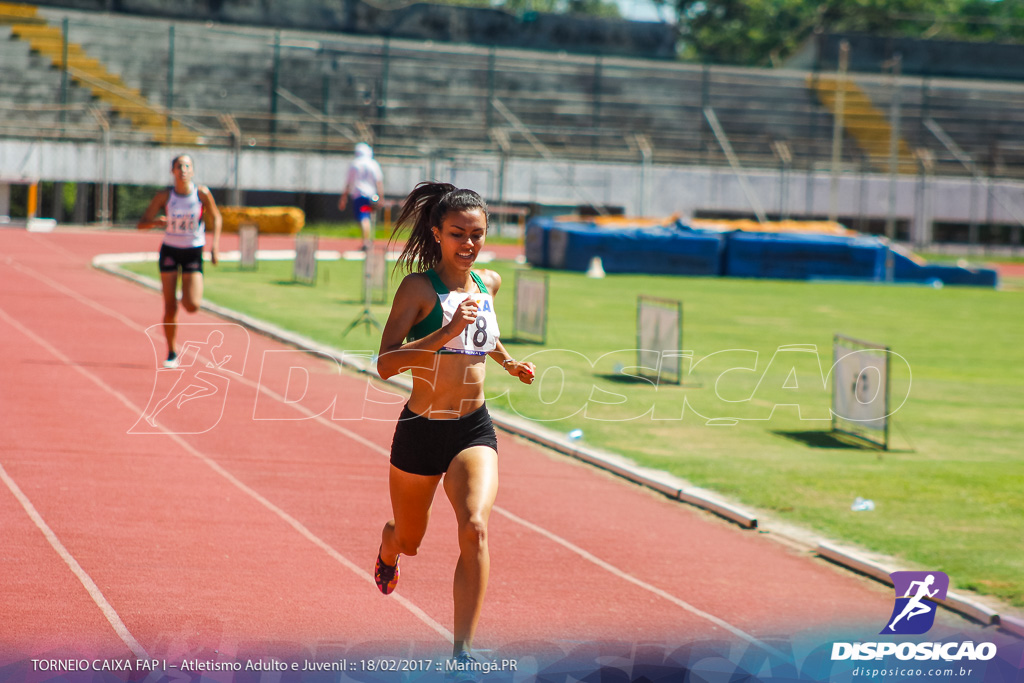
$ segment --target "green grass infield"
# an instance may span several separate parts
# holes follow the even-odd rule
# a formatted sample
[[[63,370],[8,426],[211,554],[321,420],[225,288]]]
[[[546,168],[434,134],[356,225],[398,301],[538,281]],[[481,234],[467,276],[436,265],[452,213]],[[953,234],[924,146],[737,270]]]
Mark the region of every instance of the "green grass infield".
[[[550,271],[547,344],[505,343],[515,357],[536,362],[539,381],[527,388],[492,366],[487,391],[492,406],[520,414],[564,433],[581,428],[585,443],[624,454],[641,465],[666,470],[697,485],[718,491],[767,515],[900,560],[910,567],[949,573],[956,588],[994,596],[1016,607],[1024,606],[1024,368],[1020,346],[1024,337],[1024,289],[1018,282],[1002,291],[970,288],[623,275],[588,280],[583,274]],[[207,299],[343,350],[378,350],[379,334],[361,325],[343,337],[342,332],[361,314],[361,262],[323,261],[314,286],[293,283],[292,262],[261,262],[255,271],[242,271],[233,262],[206,268]],[[853,447],[830,437],[830,386],[824,378],[832,365],[832,340],[835,333],[887,345],[893,350],[891,451]],[[683,346],[695,359],[680,385],[654,386],[626,375],[636,363],[636,307],[639,294],[683,301]],[[502,331],[512,327],[514,262],[489,263],[505,280],[496,306]],[[875,501],[872,511],[850,510],[857,496]],[[130,269],[156,278],[156,264],[138,264]],[[373,314],[383,325],[390,304],[374,305]],[[710,418],[733,418],[736,424],[707,424]],[[818,353],[786,353],[795,344]],[[391,295],[398,284],[397,275],[389,281]]]

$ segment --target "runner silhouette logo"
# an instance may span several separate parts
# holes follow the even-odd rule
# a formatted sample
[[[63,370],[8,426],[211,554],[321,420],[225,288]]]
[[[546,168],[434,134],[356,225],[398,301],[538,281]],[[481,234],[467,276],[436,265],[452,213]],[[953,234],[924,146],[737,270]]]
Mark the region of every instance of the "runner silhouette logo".
[[[247,331],[240,326],[228,323],[212,324],[178,324],[178,363],[173,369],[159,369],[166,352],[160,325],[151,326],[146,332],[153,349],[157,369],[152,392],[146,407],[136,422],[128,431],[133,434],[157,434],[161,433],[196,434],[208,432],[216,426],[223,417],[229,387],[233,380],[243,376],[250,339]]]
[[[933,626],[938,602],[946,598],[950,580],[945,573],[937,571],[900,571],[891,573],[895,591],[895,602],[892,614],[881,634],[917,635],[926,633]]]

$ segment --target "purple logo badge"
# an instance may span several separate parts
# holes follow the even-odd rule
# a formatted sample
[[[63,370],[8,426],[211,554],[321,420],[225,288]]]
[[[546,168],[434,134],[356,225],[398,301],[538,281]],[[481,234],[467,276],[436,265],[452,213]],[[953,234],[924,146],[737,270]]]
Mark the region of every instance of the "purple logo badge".
[[[950,580],[945,573],[937,571],[899,571],[891,573],[896,596],[893,612],[881,634],[917,635],[926,633],[933,625],[938,602],[946,598]]]

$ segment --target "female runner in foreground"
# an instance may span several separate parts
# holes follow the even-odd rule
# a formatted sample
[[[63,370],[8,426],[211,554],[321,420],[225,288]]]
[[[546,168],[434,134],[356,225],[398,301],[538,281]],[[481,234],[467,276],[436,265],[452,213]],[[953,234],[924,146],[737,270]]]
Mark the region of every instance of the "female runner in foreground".
[[[489,569],[487,525],[498,487],[497,440],[484,400],[485,363],[488,356],[525,384],[534,382],[534,364],[513,360],[498,340],[493,298],[502,283],[497,272],[471,270],[484,243],[488,226],[487,206],[478,193],[443,183],[421,183],[408,195],[396,224],[396,231],[411,226],[411,234],[398,262],[409,272],[397,290],[383,334],[376,370],[385,379],[409,369],[413,378],[413,391],[398,421],[392,447],[389,486],[394,518],[385,524],[374,576],[382,594],[393,592],[399,578],[399,555],[416,555],[428,523],[432,500],[440,481],[457,517],[460,554],[454,577],[454,655],[460,662],[473,662],[470,652],[488,581]]]
[[[137,225],[139,229],[164,228],[165,232],[159,255],[159,269],[161,277],[164,304],[163,327],[168,347],[168,355],[163,367],[172,368],[177,366],[178,360],[176,340],[178,303],[177,298],[177,283],[180,269],[182,286],[182,306],[190,313],[196,312],[201,304],[203,291],[203,252],[207,220],[214,230],[210,256],[212,264],[217,265],[219,258],[219,241],[222,225],[222,218],[209,188],[193,183],[194,165],[190,155],[180,155],[172,161],[173,186],[159,191],[153,198]]]

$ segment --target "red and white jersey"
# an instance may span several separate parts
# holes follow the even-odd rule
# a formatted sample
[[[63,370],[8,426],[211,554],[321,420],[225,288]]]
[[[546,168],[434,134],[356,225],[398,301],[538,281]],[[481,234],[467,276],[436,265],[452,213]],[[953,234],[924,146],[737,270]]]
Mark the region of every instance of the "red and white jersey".
[[[167,225],[163,242],[168,246],[178,248],[190,248],[201,247],[205,245],[205,224],[203,218],[204,208],[198,194],[198,187],[194,183],[191,192],[186,195],[180,195],[175,192],[174,187],[170,188],[165,210]]]

